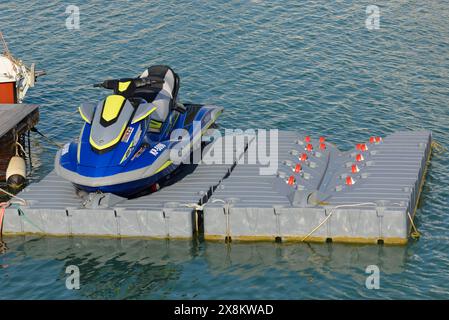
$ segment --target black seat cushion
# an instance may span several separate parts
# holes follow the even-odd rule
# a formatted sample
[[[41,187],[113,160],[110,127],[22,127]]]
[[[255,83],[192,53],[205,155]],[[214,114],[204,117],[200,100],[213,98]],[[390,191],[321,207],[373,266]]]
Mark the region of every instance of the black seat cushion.
[[[161,65],[155,65],[157,66],[152,66],[145,70],[140,77],[155,76],[165,79],[166,84],[151,84],[153,85],[135,89],[133,96],[137,97],[141,97],[150,102],[154,100],[157,95],[163,88],[166,89],[171,88],[170,92],[172,97],[172,100],[176,101],[180,82],[179,77],[169,66]]]

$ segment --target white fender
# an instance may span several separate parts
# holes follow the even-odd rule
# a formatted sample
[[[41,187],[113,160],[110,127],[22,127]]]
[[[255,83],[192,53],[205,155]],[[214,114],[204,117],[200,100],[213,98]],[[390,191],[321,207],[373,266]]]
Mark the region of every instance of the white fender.
[[[12,157],[8,165],[6,172],[6,180],[7,184],[14,188],[20,188],[23,184],[25,182],[26,172],[26,166],[25,162],[23,158],[19,156],[15,156],[13,157]]]

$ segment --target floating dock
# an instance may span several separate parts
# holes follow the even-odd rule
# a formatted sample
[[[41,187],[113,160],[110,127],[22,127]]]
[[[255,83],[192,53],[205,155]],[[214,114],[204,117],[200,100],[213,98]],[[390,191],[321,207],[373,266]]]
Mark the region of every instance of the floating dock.
[[[210,196],[217,187],[230,173],[234,164],[243,154],[245,150],[245,144],[239,149],[234,147],[233,154],[234,162],[229,164],[203,165],[185,165],[182,172],[174,177],[170,185],[166,185],[158,192],[138,198],[130,200],[109,194],[93,194],[79,195],[71,183],[61,178],[52,172],[38,183],[32,184],[17,195],[26,200],[28,206],[12,207],[6,209],[3,228],[4,235],[15,234],[80,235],[122,237],[169,238],[191,238],[198,227],[198,220],[197,209],[207,202]],[[204,150],[205,155],[212,147]]]
[[[52,172],[39,183],[32,184],[22,191],[18,196],[26,200],[26,205],[14,205],[6,209],[3,230],[4,235],[35,234],[70,236],[74,235],[118,237],[167,238],[191,238],[197,235],[204,236],[205,240],[244,241],[299,241],[406,244],[408,240],[431,153],[432,135],[427,131],[399,132],[383,138],[374,137],[346,152],[339,151],[336,146],[321,139],[313,139],[288,131],[279,131],[277,140],[278,170],[272,175],[260,175],[261,164],[249,164],[245,161],[259,146],[257,135],[243,135],[244,144],[231,150],[233,161],[226,164],[211,164],[185,165],[182,171],[173,178],[171,183],[155,193],[130,200],[107,194],[82,194],[76,191],[70,183],[62,179]],[[239,135],[217,139],[204,150],[203,157],[214,150],[217,145],[224,146],[223,139],[242,139]],[[270,151],[269,140],[265,148]],[[227,159],[225,149],[222,156]]]
[[[15,155],[16,146],[15,144],[17,136],[20,142],[24,134],[34,127],[39,122],[39,109],[37,105],[23,104],[0,104],[0,147],[1,145],[0,154],[0,181],[5,181],[5,172],[11,157]]]
[[[204,209],[204,239],[211,239],[301,241],[327,241],[361,243],[390,243],[405,244],[408,240],[424,179],[428,160],[431,153],[431,133],[426,131],[419,132],[399,132],[384,138],[373,137],[365,144],[359,144],[352,150],[342,153],[334,145],[313,140],[306,142],[307,138],[291,132],[280,132],[278,149],[280,168],[277,176],[262,176],[258,174],[260,166],[237,165],[228,179],[223,181],[213,195],[208,205]],[[294,172],[298,163],[301,167],[298,173]],[[308,146],[318,151],[307,152]]]

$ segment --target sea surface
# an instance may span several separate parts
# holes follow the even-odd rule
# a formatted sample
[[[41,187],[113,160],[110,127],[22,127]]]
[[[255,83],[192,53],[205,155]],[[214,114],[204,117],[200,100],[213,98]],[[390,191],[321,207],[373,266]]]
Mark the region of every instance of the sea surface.
[[[212,103],[225,107],[225,113],[218,119],[221,128],[273,128],[295,130],[315,136],[324,135],[344,151],[374,135],[384,136],[397,130],[431,129],[435,140],[443,146],[449,146],[449,2],[445,1],[256,1],[190,1],[180,0],[150,1],[76,1],[80,11],[80,28],[73,30],[66,27],[68,1],[2,0],[0,4],[0,29],[4,34],[14,55],[47,71],[48,75],[39,79],[36,87],[29,91],[26,102],[40,105],[41,119],[37,128],[57,142],[64,143],[78,136],[82,123],[76,108],[82,101],[96,101],[107,93],[90,86],[107,78],[135,76],[152,64],[169,64],[181,77],[181,101]],[[4,238],[7,248],[0,256],[0,299],[174,299],[372,299],[449,299],[449,153],[445,151],[433,155],[415,223],[423,236],[403,247],[386,246],[325,244],[220,243],[197,241],[161,241],[18,237]],[[52,170],[56,147],[35,135],[32,140],[33,164],[32,181],[39,180]],[[67,290],[65,269],[71,265],[80,267],[80,290]],[[380,289],[370,290],[365,287],[367,265],[377,265],[380,270]],[[373,4],[380,8],[380,29],[368,30],[366,7]]]

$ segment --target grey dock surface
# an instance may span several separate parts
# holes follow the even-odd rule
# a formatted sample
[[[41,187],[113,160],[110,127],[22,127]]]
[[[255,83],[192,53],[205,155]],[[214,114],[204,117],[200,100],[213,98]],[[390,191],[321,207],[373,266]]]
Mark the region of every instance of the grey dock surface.
[[[257,136],[246,135],[245,145],[231,149],[233,161],[227,164],[210,164],[186,165],[181,173],[175,177],[173,183],[152,194],[129,200],[106,194],[79,195],[70,183],[62,179],[52,172],[40,182],[30,185],[17,196],[27,200],[27,205],[9,207],[6,211],[3,230],[5,234],[85,235],[96,236],[159,238],[191,238],[198,232],[203,233],[205,240],[328,241],[362,243],[382,243],[405,244],[408,240],[431,151],[431,133],[427,131],[399,132],[390,135],[377,142],[367,142],[361,150],[353,149],[343,153],[327,141],[322,144],[316,138],[310,141],[314,151],[307,151],[305,137],[294,132],[279,131],[278,148],[278,167],[275,173],[268,175],[261,175],[260,169],[265,166],[257,163],[249,164],[244,161],[258,144]],[[205,150],[206,155],[224,139],[219,139]],[[297,164],[301,164],[301,170],[294,172]],[[302,154],[307,154],[307,160],[301,161]],[[353,171],[353,165],[357,165],[357,170]]]

